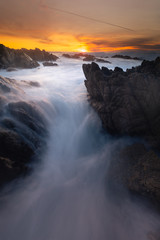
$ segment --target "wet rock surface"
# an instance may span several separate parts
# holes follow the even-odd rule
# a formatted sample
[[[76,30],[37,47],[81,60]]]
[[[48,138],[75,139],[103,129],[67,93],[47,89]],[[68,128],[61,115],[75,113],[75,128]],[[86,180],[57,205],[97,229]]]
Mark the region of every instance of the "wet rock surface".
[[[39,104],[35,102],[25,100],[24,84],[23,80],[22,83],[12,79],[0,77],[0,187],[4,184],[19,176],[27,173],[30,168],[27,164],[33,159],[37,158],[39,153],[45,148],[45,143],[48,132],[47,131],[47,120]],[[28,86],[32,87],[32,82],[29,82]]]
[[[110,172],[110,177],[118,182],[121,182],[131,190],[138,193],[149,197],[159,202],[160,202],[160,158],[156,151],[160,149],[160,66],[160,58],[158,58],[154,61],[143,61],[141,65],[125,72],[120,68],[116,67],[114,71],[104,67],[100,68],[96,63],[88,64],[83,64],[83,69],[86,79],[85,84],[90,97],[90,103],[97,112],[101,119],[104,127],[108,132],[116,136],[134,136],[142,138],[146,140],[151,148],[151,150],[146,149],[143,144],[132,145],[125,148],[119,153],[111,163]]]

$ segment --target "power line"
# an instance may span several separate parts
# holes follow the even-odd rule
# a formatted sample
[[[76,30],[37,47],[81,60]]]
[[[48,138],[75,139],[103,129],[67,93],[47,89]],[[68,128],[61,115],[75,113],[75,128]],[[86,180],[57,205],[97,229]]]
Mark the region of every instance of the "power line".
[[[41,7],[51,9],[51,10],[56,11],[67,14],[71,15],[85,19],[89,20],[103,24],[109,25],[115,27],[116,27],[129,31],[133,31],[135,30],[125,27],[115,24],[110,23],[108,22],[93,18],[78,14],[79,13],[76,13],[68,11],[53,7],[51,7],[47,5],[41,4]]]

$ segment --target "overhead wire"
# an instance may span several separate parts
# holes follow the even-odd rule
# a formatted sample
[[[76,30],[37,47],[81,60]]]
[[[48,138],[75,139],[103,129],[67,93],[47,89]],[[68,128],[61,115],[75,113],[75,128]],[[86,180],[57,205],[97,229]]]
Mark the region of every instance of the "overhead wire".
[[[130,28],[129,28],[119,25],[108,22],[98,19],[94,18],[79,14],[80,13],[77,13],[65,10],[59,8],[53,7],[43,4],[41,4],[41,7],[51,9],[51,10],[67,14],[71,15],[85,19],[89,20],[103,24],[109,25],[115,27],[123,29],[128,31],[132,31],[133,32],[134,30]]]

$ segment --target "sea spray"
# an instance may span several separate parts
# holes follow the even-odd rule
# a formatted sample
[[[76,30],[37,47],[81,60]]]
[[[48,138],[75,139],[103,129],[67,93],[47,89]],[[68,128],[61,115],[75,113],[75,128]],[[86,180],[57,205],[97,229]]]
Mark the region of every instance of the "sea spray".
[[[59,67],[55,69],[49,68],[43,68],[32,70],[21,70],[14,73],[14,78],[20,80],[38,81],[41,87],[37,89],[26,89],[29,100],[48,101],[54,110],[54,114],[51,114],[48,108],[46,115],[50,119],[48,128],[50,133],[48,140],[47,149],[41,157],[41,162],[35,165],[35,169],[33,173],[25,179],[14,182],[10,185],[1,193],[0,203],[0,238],[6,240],[18,240],[16,239],[31,240],[93,240],[133,240],[137,239],[146,240],[151,232],[156,232],[159,226],[159,219],[157,215],[143,206],[141,202],[134,202],[127,191],[123,191],[121,196],[116,192],[107,189],[106,176],[113,152],[121,145],[127,145],[130,140],[126,139],[116,139],[102,133],[101,123],[98,117],[87,101],[87,95],[86,90],[83,84],[84,77],[81,68],[82,61],[76,60],[68,60],[59,60]],[[125,69],[130,65],[134,65],[135,61],[123,61],[117,63]],[[2,72],[5,75],[11,76],[11,73]]]

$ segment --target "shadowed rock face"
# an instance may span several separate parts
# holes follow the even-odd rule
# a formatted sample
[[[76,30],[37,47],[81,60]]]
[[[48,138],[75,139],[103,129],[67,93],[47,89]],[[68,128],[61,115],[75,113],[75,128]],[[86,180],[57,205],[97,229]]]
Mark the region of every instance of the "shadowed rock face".
[[[116,154],[113,159],[109,170],[108,177],[112,183],[121,183],[129,188],[133,192],[139,193],[144,196],[146,196],[153,200],[160,202],[160,159],[157,155],[153,150],[147,150],[143,144],[138,144],[138,143],[126,147]]]
[[[5,47],[4,45],[0,44],[0,68],[35,68],[39,66],[40,65],[25,53],[21,50],[16,50]]]
[[[154,61],[144,61],[140,66],[130,69],[125,72],[120,68],[116,67],[114,71],[104,67],[100,68],[96,63],[88,64],[83,64],[83,69],[86,79],[85,84],[89,94],[91,104],[97,112],[101,119],[104,127],[107,131],[114,135],[127,135],[145,138],[152,147],[160,149],[160,69],[160,58],[158,58]],[[160,158],[153,150],[149,151],[141,144],[136,144],[121,150],[121,151],[115,158],[111,164],[109,173],[110,179],[114,180],[118,183],[121,182],[131,190],[138,193],[151,197],[152,199],[160,201]]]
[[[47,120],[38,104],[34,102],[29,102],[20,100],[22,94],[24,99],[25,92],[21,88],[21,83],[11,79],[0,77],[0,186],[7,182],[12,180],[20,175],[26,174],[29,169],[27,165],[39,152],[45,147],[45,139],[47,136]],[[25,86],[23,82],[22,81],[22,86]]]
[[[104,67],[101,70],[98,65],[94,63],[86,65],[84,63],[83,68],[86,79],[85,84],[91,99],[91,103],[98,113],[102,121],[103,125],[110,133],[115,134],[136,136],[140,136],[152,139],[159,144],[160,136],[160,76],[159,72],[160,66],[160,57],[153,62],[144,61],[141,66],[132,69],[125,72],[117,66],[114,71]]]
[[[29,50],[24,48],[22,49],[24,53],[25,53],[29,56],[35,61],[55,61],[59,58],[57,56],[48,52],[47,52],[44,50],[41,51],[41,50],[37,48],[32,50],[32,49]]]

